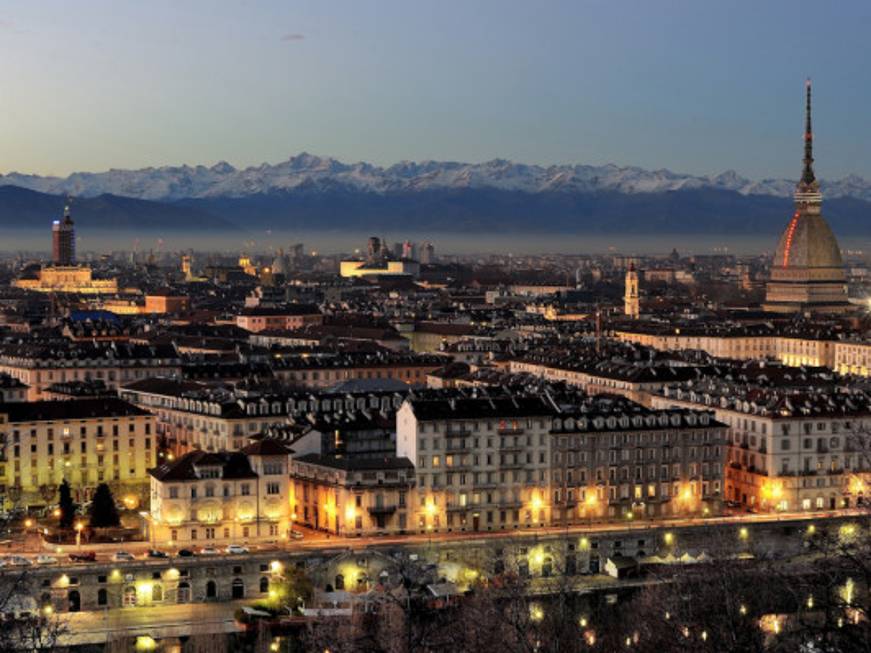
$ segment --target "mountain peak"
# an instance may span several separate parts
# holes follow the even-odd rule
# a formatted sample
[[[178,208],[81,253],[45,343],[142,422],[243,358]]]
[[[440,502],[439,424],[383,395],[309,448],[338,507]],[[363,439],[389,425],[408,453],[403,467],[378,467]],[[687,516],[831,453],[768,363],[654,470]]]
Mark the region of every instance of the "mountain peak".
[[[796,181],[784,179],[749,180],[731,169],[717,175],[697,176],[679,173],[663,168],[652,170],[610,163],[603,165],[531,165],[498,158],[480,163],[467,163],[452,161],[401,161],[386,168],[364,162],[348,164],[333,158],[302,152],[276,164],[265,163],[240,170],[223,160],[212,166],[169,166],[136,170],[115,169],[99,173],[74,173],[65,178],[47,177],[13,173],[0,177],[2,183],[58,195],[72,193],[84,197],[95,197],[104,193],[150,200],[169,200],[247,196],[298,191],[309,193],[325,192],[343,189],[378,193],[415,192],[430,190],[487,188],[531,193],[554,192],[568,193],[610,191],[625,193],[654,193],[692,189],[728,190],[747,195],[791,196]],[[826,197],[852,197],[871,200],[871,184],[854,174],[837,181],[822,182],[822,191]]]

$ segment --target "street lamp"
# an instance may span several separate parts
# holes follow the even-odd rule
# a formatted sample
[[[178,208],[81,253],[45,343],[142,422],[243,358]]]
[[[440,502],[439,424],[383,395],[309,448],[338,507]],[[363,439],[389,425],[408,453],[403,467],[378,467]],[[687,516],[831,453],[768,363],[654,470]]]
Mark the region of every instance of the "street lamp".
[[[84,527],[83,522],[78,522],[75,524],[76,536],[76,545],[79,551],[81,550],[81,534]]]

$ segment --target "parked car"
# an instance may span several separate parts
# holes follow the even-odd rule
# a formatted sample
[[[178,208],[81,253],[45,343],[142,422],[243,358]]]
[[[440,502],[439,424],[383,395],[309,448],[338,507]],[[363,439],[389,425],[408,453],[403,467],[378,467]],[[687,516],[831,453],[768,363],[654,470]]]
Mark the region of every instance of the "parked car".
[[[151,549],[147,551],[146,557],[151,558],[168,558],[168,554],[164,552],[155,549]]]
[[[208,546],[210,547],[202,547],[199,551],[199,555],[217,555],[220,553],[218,549]]]
[[[45,554],[41,554],[36,557],[36,563],[40,565],[45,565],[54,564],[58,562],[57,558],[53,556]]]
[[[96,560],[96,553],[93,551],[89,551],[85,552],[69,553],[69,559],[74,562],[92,562]]]
[[[113,554],[112,559],[115,562],[126,562],[135,560],[135,557],[130,553],[126,551],[118,551]]]
[[[303,533],[297,530],[293,530],[290,532],[290,536],[294,539],[303,539],[304,536]]]
[[[191,557],[196,556],[194,552],[188,549],[180,549],[177,554],[180,557]]]
[[[234,544],[229,544],[225,550],[227,554],[245,554],[250,552],[249,548],[245,546]]]

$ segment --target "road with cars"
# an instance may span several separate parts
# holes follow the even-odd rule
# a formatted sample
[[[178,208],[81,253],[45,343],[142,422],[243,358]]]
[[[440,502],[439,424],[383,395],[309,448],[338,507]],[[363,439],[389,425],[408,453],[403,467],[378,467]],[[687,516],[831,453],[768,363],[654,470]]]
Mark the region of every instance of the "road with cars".
[[[808,513],[737,513],[714,517],[694,517],[649,520],[635,519],[617,523],[607,522],[525,529],[518,531],[474,531],[355,537],[341,537],[297,526],[293,538],[258,545],[248,544],[235,544],[219,547],[209,546],[189,549],[174,547],[159,547],[149,542],[130,542],[114,544],[49,545],[31,537],[8,543],[6,556],[0,547],[0,568],[27,566],[33,564],[131,562],[135,560],[148,559],[243,555],[254,552],[258,553],[356,548],[457,542],[472,540],[513,538],[517,536],[588,535],[630,531],[664,531],[671,528],[698,527],[733,524],[739,526],[785,521],[811,521],[850,517],[869,517],[865,510],[848,510]]]

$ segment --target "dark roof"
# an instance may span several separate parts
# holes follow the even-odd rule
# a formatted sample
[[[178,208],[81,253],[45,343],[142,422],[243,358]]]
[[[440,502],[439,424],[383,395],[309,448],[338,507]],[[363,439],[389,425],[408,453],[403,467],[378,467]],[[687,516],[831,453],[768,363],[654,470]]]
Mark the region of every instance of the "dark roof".
[[[279,307],[248,307],[241,310],[239,315],[246,316],[282,316],[309,315],[320,314],[319,308],[313,304],[295,303],[286,305]]]
[[[83,419],[103,417],[147,416],[151,413],[125,401],[117,398],[98,398],[96,399],[66,400],[58,400],[31,402],[21,402],[0,404],[0,413],[7,414],[9,423]]]
[[[149,471],[150,475],[161,482],[197,480],[196,468],[207,466],[221,466],[221,479],[227,480],[234,479],[254,479],[258,477],[251,467],[247,456],[241,452],[206,452],[197,450],[188,453],[175,461],[163,464]]]
[[[411,461],[405,457],[366,458],[360,457],[349,457],[311,453],[294,459],[297,462],[322,466],[347,471],[362,471],[385,470],[413,469],[414,467]]]
[[[149,394],[166,395],[179,395],[189,391],[201,390],[205,388],[204,384],[192,381],[180,381],[175,379],[164,377],[153,377],[132,382],[121,387],[125,390]]]
[[[409,399],[412,409],[418,420],[507,418],[516,417],[536,417],[549,416],[557,413],[557,408],[542,396],[474,398],[459,396],[434,400],[426,399]]]
[[[274,439],[265,438],[248,445],[241,450],[246,455],[272,456],[287,455],[293,452],[280,442]]]

